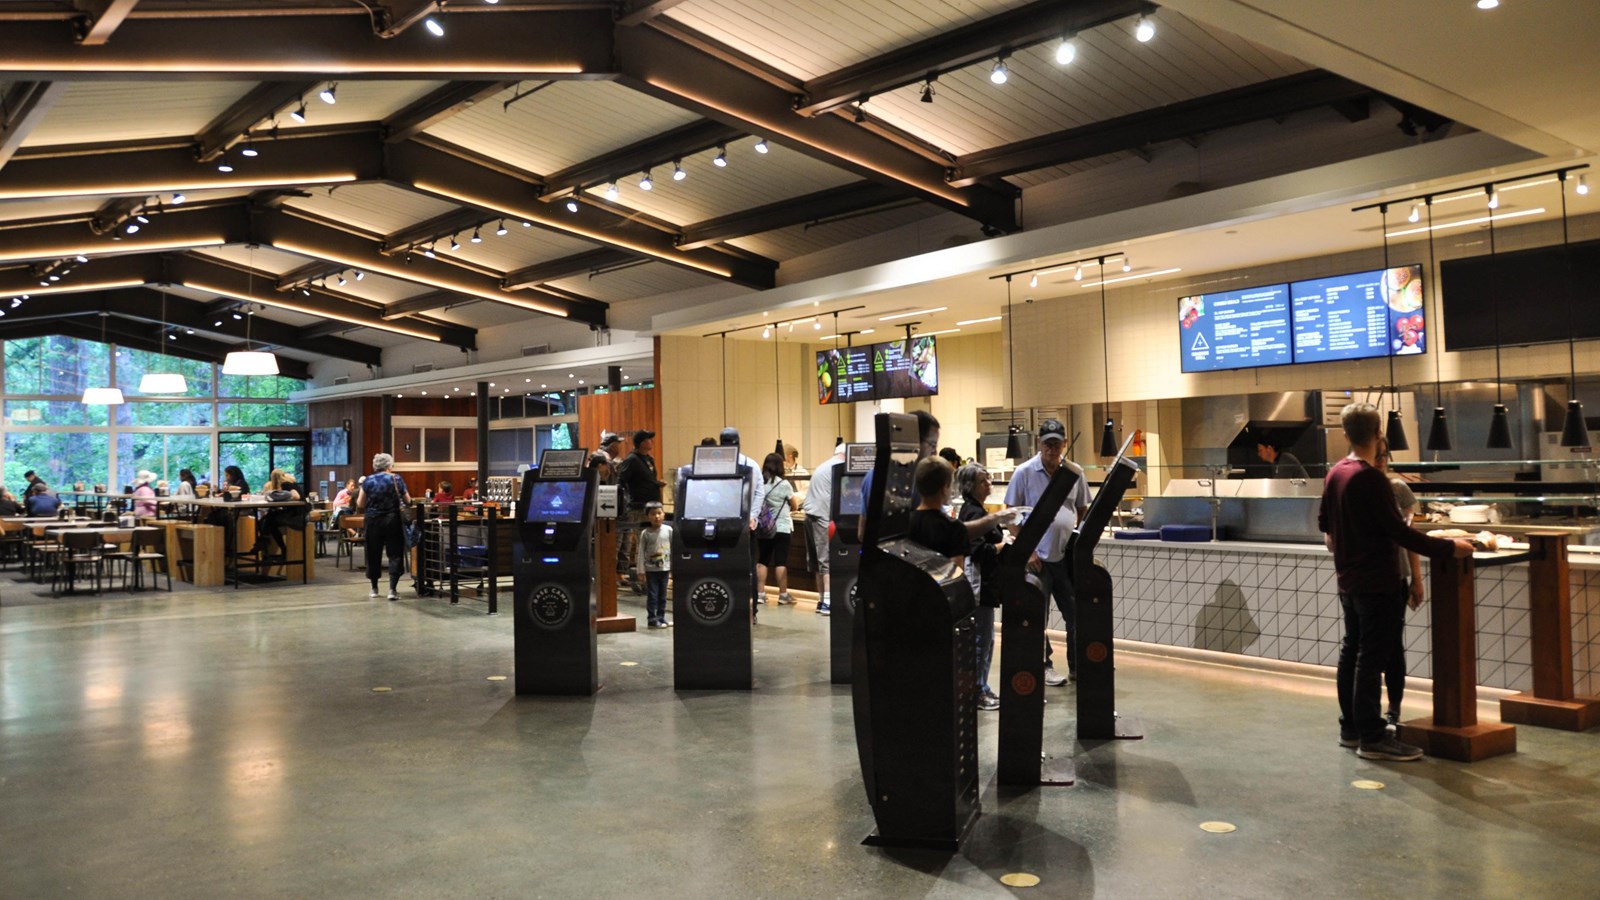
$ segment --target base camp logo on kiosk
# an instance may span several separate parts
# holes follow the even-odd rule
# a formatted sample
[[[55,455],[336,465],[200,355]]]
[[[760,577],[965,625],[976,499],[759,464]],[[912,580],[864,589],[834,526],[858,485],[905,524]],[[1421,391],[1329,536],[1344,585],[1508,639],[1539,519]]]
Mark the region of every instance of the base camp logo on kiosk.
[[[532,621],[540,627],[552,630],[558,629],[565,625],[571,616],[574,605],[571,597],[565,589],[554,583],[540,586],[531,592],[528,603],[528,612]]]
[[[733,603],[733,599],[726,586],[719,581],[707,580],[695,585],[689,592],[688,605],[690,612],[698,619],[707,624],[717,624],[729,618]]]

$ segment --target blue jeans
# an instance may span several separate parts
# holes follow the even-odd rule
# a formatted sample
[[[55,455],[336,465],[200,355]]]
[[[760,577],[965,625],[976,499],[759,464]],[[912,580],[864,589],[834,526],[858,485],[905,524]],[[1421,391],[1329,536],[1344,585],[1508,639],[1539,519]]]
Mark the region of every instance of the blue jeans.
[[[647,618],[648,623],[662,622],[666,619],[666,600],[669,572],[665,571],[647,571],[645,575],[646,583],[646,596]]]
[[[1049,597],[1053,597],[1056,605],[1062,616],[1067,634],[1067,662],[1069,672],[1075,672],[1076,655],[1075,598],[1073,580],[1068,562],[1064,559],[1057,561],[1044,561],[1039,576],[1041,590]],[[1047,638],[1045,645],[1045,660],[1047,666],[1051,666],[1053,648]]]
[[[980,692],[994,693],[989,684],[988,679],[993,657],[994,646],[995,608],[979,605],[974,614],[976,626],[977,652],[976,662],[977,682]]]
[[[1340,593],[1339,597],[1344,613],[1345,632],[1338,659],[1337,678],[1341,735],[1359,737],[1363,744],[1381,741],[1386,735],[1386,723],[1381,710],[1381,678],[1387,666],[1395,640],[1396,628],[1403,623],[1405,604],[1392,590],[1379,593]]]

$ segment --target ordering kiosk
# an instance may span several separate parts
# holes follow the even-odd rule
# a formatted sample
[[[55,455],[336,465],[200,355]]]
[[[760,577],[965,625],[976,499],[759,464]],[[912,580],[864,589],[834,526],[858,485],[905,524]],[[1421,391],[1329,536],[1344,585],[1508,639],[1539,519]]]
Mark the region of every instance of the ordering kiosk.
[[[516,535],[513,548],[515,693],[521,694],[593,695],[598,689],[596,611],[593,598],[591,541],[595,473],[586,466],[587,454],[584,450],[545,450],[538,467],[524,472],[517,512]]]
[[[975,658],[975,598],[960,563],[906,539],[919,444],[917,419],[910,415],[883,413],[876,415],[876,461],[865,509],[866,521],[858,581],[852,667],[856,735],[863,779],[878,829],[864,841],[871,845],[957,848],[979,815]]]
[[[1113,586],[1109,572],[1094,560],[1093,551],[1140,467],[1124,456],[1132,439],[1130,435],[1113,463],[1068,548],[1074,572],[1077,634],[1069,636],[1076,642],[1076,669],[1077,734],[1080,740],[1138,739],[1143,736],[1136,721],[1118,716],[1115,708]]]
[[[832,684],[847,684],[851,682],[851,651],[857,596],[856,586],[860,567],[861,545],[858,526],[863,509],[862,485],[875,460],[875,445],[863,443],[847,443],[844,462],[831,468],[830,535],[828,548],[831,592],[834,598],[830,618],[830,667]]]
[[[674,688],[680,690],[749,690],[753,687],[751,601],[752,590],[750,513],[745,488],[750,468],[739,464],[738,446],[714,447],[695,447],[693,464],[679,474],[672,544],[672,574],[674,622]]]

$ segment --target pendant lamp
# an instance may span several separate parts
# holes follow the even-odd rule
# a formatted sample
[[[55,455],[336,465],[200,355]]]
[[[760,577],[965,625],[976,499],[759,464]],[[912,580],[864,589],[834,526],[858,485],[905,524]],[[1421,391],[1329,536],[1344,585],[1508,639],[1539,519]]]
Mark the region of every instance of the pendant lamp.
[[[80,401],[86,405],[120,405],[124,403],[124,397],[121,390],[113,386],[86,388]],[[101,343],[105,345],[106,318],[110,315],[105,310],[99,313],[101,320]]]
[[[1497,401],[1494,407],[1486,444],[1486,449],[1512,449],[1512,442],[1507,409],[1503,402],[1503,383],[1501,379],[1501,356],[1499,311],[1500,305],[1498,292],[1493,307],[1494,326],[1496,335],[1495,353]],[[1494,218],[1491,211],[1489,219],[1490,256],[1496,255],[1496,246]],[[1488,190],[1491,198],[1495,197],[1492,185]]]
[[[1435,406],[1425,446],[1428,451],[1448,451],[1454,448],[1449,432],[1446,411],[1442,404],[1441,371],[1442,347],[1433,348],[1436,372],[1435,387]],[[1428,322],[1439,323],[1438,284],[1432,216],[1433,197],[1428,195],[1423,201],[1427,210],[1429,259],[1428,279],[1432,282],[1433,308],[1429,315]]]
[[[1007,294],[1007,306],[1006,317],[1008,340],[1008,355],[1012,362],[1007,363],[1011,389],[1008,396],[1010,405],[1009,416],[1011,421],[1007,445],[1007,456],[1011,461],[1026,460],[1030,455],[1030,447],[1023,429],[1016,424],[1014,377],[1016,350],[1014,342],[1014,316],[1012,298],[1012,276],[1008,274],[1005,278]]]
[[[1584,417],[1582,403],[1577,399],[1575,368],[1575,335],[1571,319],[1575,298],[1570,298],[1567,305],[1569,321],[1569,398],[1560,443],[1562,448],[1585,448],[1590,446],[1590,438]],[[1561,192],[1563,237],[1563,247],[1568,244],[1568,223],[1565,187],[1567,171],[1558,171],[1558,180]],[[1569,283],[1571,284],[1569,261]]]
[[[1103,374],[1105,397],[1105,419],[1098,453],[1102,457],[1113,457],[1117,455],[1118,449],[1115,430],[1115,422],[1110,413],[1109,390],[1109,336],[1107,319],[1105,257],[1099,259],[1100,271],[1100,296],[1102,315]]]
[[[1389,390],[1394,399],[1395,407],[1388,412],[1385,436],[1390,451],[1409,450],[1409,445],[1400,408],[1400,395],[1396,387],[1394,372],[1394,351],[1391,347],[1387,352],[1389,375]],[[1386,284],[1390,275],[1390,257],[1387,227],[1387,204],[1378,204],[1382,222],[1381,231],[1383,238],[1383,257],[1384,273],[1379,284]]]
[[[165,364],[167,357],[163,346],[161,357],[162,364],[157,371],[148,372],[142,376],[139,387],[140,394],[181,394],[187,392],[186,378],[180,373],[162,370],[168,368]],[[162,299],[161,317],[162,333],[166,333],[166,308],[167,292],[164,284],[161,289]]]
[[[230,351],[225,358],[222,373],[226,375],[243,376],[257,376],[276,375],[280,372],[275,354],[265,351],[255,351],[250,349],[250,341],[254,311],[246,307],[246,349],[242,351]],[[246,295],[253,296],[253,276],[255,269],[253,259],[255,246],[253,243],[250,247],[250,257]]]

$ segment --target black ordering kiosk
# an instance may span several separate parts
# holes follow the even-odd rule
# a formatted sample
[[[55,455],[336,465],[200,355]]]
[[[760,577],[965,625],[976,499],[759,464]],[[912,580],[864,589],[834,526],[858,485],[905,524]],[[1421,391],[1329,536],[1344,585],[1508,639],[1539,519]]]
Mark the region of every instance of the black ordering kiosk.
[[[587,454],[584,450],[545,450],[538,467],[525,472],[517,512],[517,529],[512,553],[515,603],[514,646],[516,694],[592,695],[599,688],[596,646],[596,611],[592,588],[591,532],[593,519],[595,474],[586,466]]]
[[[696,447],[693,464],[679,474],[672,544],[672,570],[674,625],[674,687],[679,690],[748,690],[753,687],[751,602],[753,585],[750,513],[746,491],[749,467],[739,464],[738,446],[712,447]]]
[[[866,522],[858,582],[852,668],[856,736],[863,777],[878,829],[864,841],[870,845],[957,848],[979,815],[975,658],[974,595],[959,563],[906,539],[919,445],[918,423],[912,415],[881,413],[876,416],[876,459],[865,509]]]
[[[856,586],[860,566],[861,544],[858,527],[863,508],[862,485],[875,460],[875,445],[854,442],[847,445],[844,460],[831,468],[830,535],[828,548],[832,602],[830,629],[831,683],[846,684],[851,683],[851,648],[857,595]]]
[[[1049,606],[1036,575],[1027,571],[1027,561],[1080,478],[1073,466],[1061,464],[1019,530],[1015,542],[1003,548],[999,566],[1001,613],[999,740],[997,766],[997,783],[1010,787],[1072,784],[1075,776],[1070,758],[1051,758],[1047,764],[1042,757],[1044,704],[1044,645]]]
[[[1077,634],[1072,636],[1077,645],[1077,735],[1080,740],[1136,739],[1143,737],[1136,721],[1118,716],[1115,707],[1113,593],[1111,575],[1093,559],[1093,552],[1129,486],[1139,471],[1138,464],[1126,458],[1131,435],[1110,467],[1070,545],[1075,585]]]

